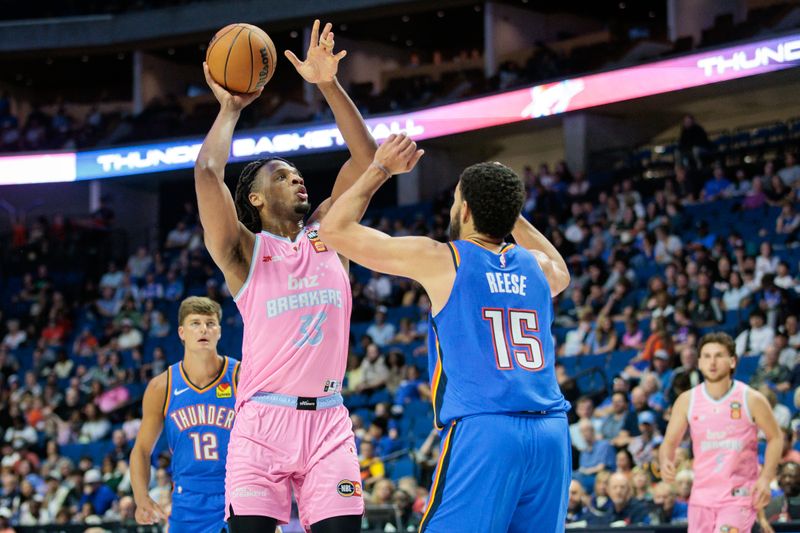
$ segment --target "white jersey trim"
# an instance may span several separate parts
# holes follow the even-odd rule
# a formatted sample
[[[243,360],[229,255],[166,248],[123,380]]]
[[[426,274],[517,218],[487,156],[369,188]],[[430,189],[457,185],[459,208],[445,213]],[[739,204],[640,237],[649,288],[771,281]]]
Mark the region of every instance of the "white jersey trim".
[[[248,275],[245,281],[242,286],[233,299],[235,303],[240,299],[249,285],[253,275],[256,266],[258,262],[258,255],[260,248],[261,240],[260,236],[256,233],[250,264]]]
[[[742,392],[743,400],[743,408],[749,421],[754,424],[754,419],[753,419],[749,409],[748,402],[748,398],[750,387],[742,382],[743,394]]]

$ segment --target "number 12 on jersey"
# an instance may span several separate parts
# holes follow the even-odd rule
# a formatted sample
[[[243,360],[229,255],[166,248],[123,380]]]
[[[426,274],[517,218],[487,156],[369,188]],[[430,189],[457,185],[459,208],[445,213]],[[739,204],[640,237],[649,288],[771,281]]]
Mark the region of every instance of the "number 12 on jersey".
[[[517,365],[525,370],[536,371],[544,368],[544,359],[542,345],[539,339],[531,333],[539,333],[538,315],[535,311],[526,310],[491,308],[483,308],[483,319],[489,322],[491,329],[496,360],[497,368],[503,370],[509,370],[514,368],[510,355],[512,351]],[[507,338],[506,322],[509,326],[510,339]]]

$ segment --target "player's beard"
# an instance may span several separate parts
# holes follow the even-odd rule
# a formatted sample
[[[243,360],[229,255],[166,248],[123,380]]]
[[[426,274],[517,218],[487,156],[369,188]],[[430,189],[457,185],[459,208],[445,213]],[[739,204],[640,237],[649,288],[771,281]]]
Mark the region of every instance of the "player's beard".
[[[454,215],[450,220],[449,233],[449,237],[451,241],[455,241],[460,239],[461,228],[460,219],[460,206]]]
[[[295,205],[294,210],[296,214],[306,215],[310,212],[311,208],[310,203],[306,201]]]

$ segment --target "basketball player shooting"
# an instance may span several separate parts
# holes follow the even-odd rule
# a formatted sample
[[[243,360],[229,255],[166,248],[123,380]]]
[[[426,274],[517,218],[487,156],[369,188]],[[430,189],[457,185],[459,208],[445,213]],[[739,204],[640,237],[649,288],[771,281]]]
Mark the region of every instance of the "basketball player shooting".
[[[689,500],[688,529],[689,533],[748,533],[754,525],[757,513],[769,503],[771,494],[770,485],[782,453],[783,437],[770,405],[765,397],[742,382],[733,379],[737,361],[734,340],[726,333],[711,333],[704,336],[699,343],[699,368],[705,381],[680,395],[673,406],[664,440],[660,448],[660,465],[662,477],[667,482],[674,482],[676,472],[674,453],[689,428],[692,442],[694,480]],[[759,474],[758,455],[758,429],[765,434],[767,441],[764,463]]]
[[[331,109],[351,155],[335,181],[332,194],[305,223],[310,207],[302,174],[292,163],[278,158],[256,160],[243,169],[233,198],[224,182],[224,171],[230,152],[233,132],[242,109],[254,101],[262,91],[249,95],[229,93],[212,79],[205,64],[206,80],[220,104],[220,111],[199,153],[195,168],[195,183],[206,246],[225,279],[244,320],[243,355],[237,401],[237,420],[231,435],[226,474],[226,515],[232,533],[270,531],[279,523],[289,522],[293,489],[303,526],[315,533],[359,531],[364,506],[361,494],[360,473],[351,423],[340,393],[346,365],[352,301],[346,263],[319,238],[318,225],[328,210],[370,164],[377,147],[356,107],[336,80],[337,67],[345,52],[333,53],[334,41],[330,23],[320,32],[320,22],[315,20],[305,62],[289,51],[285,55],[305,81],[317,85]]]
[[[566,413],[571,408],[560,392],[554,371],[555,355],[550,326],[553,318],[552,297],[564,290],[571,281],[566,264],[554,246],[520,215],[525,192],[520,176],[499,163],[481,163],[468,167],[461,175],[450,214],[451,242],[441,243],[425,237],[393,237],[359,224],[358,217],[379,187],[395,174],[411,171],[423,154],[406,135],[393,135],[377,150],[373,164],[330,210],[319,231],[327,245],[372,270],[416,280],[424,287],[432,302],[428,339],[435,426],[444,430],[441,454],[421,532],[555,532],[564,530],[570,479],[570,451]],[[510,232],[518,245],[503,242]]]

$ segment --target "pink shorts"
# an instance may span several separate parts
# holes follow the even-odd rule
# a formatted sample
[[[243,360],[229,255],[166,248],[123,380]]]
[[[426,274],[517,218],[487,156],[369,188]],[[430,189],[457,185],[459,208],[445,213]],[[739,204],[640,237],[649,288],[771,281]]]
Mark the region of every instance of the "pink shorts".
[[[690,504],[688,511],[688,533],[750,533],[757,516],[756,510],[748,506],[704,507]]]
[[[314,523],[336,516],[363,514],[364,508],[359,465],[349,413],[343,405],[317,411],[301,410],[249,401],[241,406],[231,432],[226,465],[226,521],[232,506],[235,515],[271,516],[284,525],[290,520],[292,489],[297,501],[301,523],[307,529]]]

